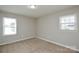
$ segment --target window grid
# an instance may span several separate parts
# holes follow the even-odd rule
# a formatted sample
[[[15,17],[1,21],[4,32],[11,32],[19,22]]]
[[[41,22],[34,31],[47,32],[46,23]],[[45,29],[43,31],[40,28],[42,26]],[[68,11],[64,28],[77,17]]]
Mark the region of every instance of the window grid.
[[[3,20],[3,35],[12,35],[16,34],[16,19],[14,18],[10,18],[4,17]]]
[[[77,29],[77,25],[76,16],[74,15],[69,15],[71,16],[66,16],[60,17],[60,29],[63,30],[76,30]]]

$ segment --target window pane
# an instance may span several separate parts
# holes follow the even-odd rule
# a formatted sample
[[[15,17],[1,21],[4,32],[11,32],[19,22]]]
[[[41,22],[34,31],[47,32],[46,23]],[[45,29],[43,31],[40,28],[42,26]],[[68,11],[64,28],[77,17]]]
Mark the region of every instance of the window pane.
[[[75,28],[75,25],[69,24],[62,24],[61,27],[62,30],[75,30],[76,26]]]
[[[75,15],[72,15],[68,16],[64,16],[60,18],[60,28],[63,30],[75,30],[77,26],[76,23],[76,16]]]
[[[5,35],[9,35],[16,34],[16,19],[12,18],[3,18],[3,34]]]
[[[76,21],[76,20],[75,16],[65,16],[60,18],[60,23],[75,23]]]

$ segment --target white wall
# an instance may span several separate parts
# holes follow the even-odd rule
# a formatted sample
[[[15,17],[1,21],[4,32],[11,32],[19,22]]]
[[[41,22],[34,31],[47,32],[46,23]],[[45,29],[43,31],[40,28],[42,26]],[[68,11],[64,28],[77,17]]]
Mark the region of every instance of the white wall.
[[[78,25],[79,25],[79,8],[73,8],[69,9],[58,12],[55,13],[47,16],[41,17],[39,19],[35,19],[29,18],[25,16],[17,15],[9,13],[4,12],[0,12],[0,44],[3,44],[15,41],[25,39],[23,38],[33,37],[37,36],[42,38],[46,38],[51,41],[55,41],[55,42],[65,45],[74,47],[72,46],[75,46],[78,50],[79,48],[79,26],[78,26],[78,30],[76,31],[63,31],[59,29],[59,17],[65,15],[69,15],[76,14],[77,16]],[[3,37],[2,28],[3,30],[2,26],[2,22],[3,18],[2,20],[3,17],[13,17],[17,19],[17,28],[18,26],[17,30],[17,34],[16,35],[4,36]]]
[[[25,16],[17,15],[9,13],[4,12],[0,12],[0,44],[3,44],[12,42],[26,38],[33,37],[35,37],[35,20],[31,18],[29,18]],[[17,34],[15,35],[11,35],[7,36],[9,35],[5,36],[3,34],[3,30],[2,32],[3,27],[2,29],[3,25],[2,23],[3,21],[3,17],[11,17],[16,18],[17,22]]]
[[[79,48],[79,8],[77,7],[75,8],[73,8],[65,10],[58,12],[57,12],[53,14],[42,17],[37,20],[37,36],[43,38],[45,38],[51,41],[54,41],[63,45],[70,46],[70,47],[74,47],[75,46],[78,50]],[[60,30],[59,27],[59,17],[66,15],[73,15],[71,14],[76,14],[77,15],[77,19],[78,23],[77,21],[78,29],[77,31],[68,31]]]

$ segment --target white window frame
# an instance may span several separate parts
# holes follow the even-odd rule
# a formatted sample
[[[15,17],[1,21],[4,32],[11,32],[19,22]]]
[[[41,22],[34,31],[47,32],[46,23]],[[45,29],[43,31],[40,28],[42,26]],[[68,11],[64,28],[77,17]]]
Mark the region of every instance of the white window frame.
[[[60,26],[59,26],[61,30],[77,30],[77,15],[75,14],[71,15],[62,16],[60,17],[59,22]],[[64,18],[72,17],[73,15],[74,19],[73,25],[75,27],[70,27],[75,29],[70,29],[69,25],[72,26],[72,25],[69,24],[73,24],[71,22],[69,23],[65,23],[67,22],[63,23],[61,23],[63,17]],[[64,27],[66,28],[62,28],[63,24],[64,24]],[[68,24],[68,25],[67,26],[67,24]],[[68,27],[69,27],[69,28],[68,29]]]
[[[3,17],[3,35],[16,35],[17,33],[17,23],[16,18],[7,17]],[[5,19],[10,19],[15,20],[15,26],[12,27],[16,27],[13,29],[16,30],[12,33],[13,32],[7,33],[6,32],[6,28],[4,27],[6,27],[5,23]],[[13,28],[8,28],[11,30]],[[12,25],[7,25],[10,26]]]

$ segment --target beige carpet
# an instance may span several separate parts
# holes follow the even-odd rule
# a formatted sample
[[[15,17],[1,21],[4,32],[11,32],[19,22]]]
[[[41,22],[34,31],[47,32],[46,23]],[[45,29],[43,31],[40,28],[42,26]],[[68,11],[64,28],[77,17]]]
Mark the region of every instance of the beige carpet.
[[[76,52],[72,50],[67,48],[56,45],[40,39],[29,39],[27,40],[26,40],[14,43],[6,45],[0,46],[0,48],[1,52],[8,53],[69,53]]]

